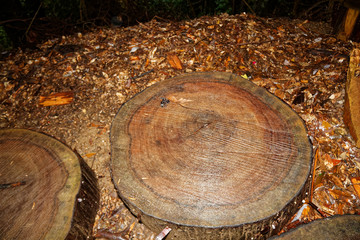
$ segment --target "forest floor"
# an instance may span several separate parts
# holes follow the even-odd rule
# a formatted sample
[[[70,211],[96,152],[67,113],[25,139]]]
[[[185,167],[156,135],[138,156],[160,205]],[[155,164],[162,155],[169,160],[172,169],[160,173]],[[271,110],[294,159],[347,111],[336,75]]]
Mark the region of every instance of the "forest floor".
[[[110,177],[110,143],[109,138],[111,123],[122,104],[150,85],[184,73],[210,71],[231,72],[242,76],[269,91],[285,102],[304,120],[313,146],[316,168],[309,199],[311,204],[305,204],[301,211],[285,229],[320,218],[337,214],[360,214],[360,153],[343,122],[345,87],[350,52],[353,47],[351,42],[341,42],[330,34],[331,30],[326,24],[297,20],[260,18],[245,14],[232,16],[224,14],[216,17],[204,17],[187,21],[177,22],[154,20],[134,26],[117,28],[98,28],[90,32],[77,34],[47,41],[32,50],[18,50],[0,61],[0,128],[25,128],[45,133],[65,143],[80,155],[96,173],[101,191],[101,202],[94,226],[94,235],[99,239],[154,239],[157,234],[150,231],[132,215],[119,198]]]

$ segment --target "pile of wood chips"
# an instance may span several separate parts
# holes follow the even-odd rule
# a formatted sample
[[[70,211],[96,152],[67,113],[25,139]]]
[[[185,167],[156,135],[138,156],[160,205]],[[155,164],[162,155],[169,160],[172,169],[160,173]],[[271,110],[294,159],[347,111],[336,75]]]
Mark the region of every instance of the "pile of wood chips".
[[[28,128],[49,134],[62,141],[78,152],[97,174],[101,191],[101,204],[94,226],[94,235],[99,239],[154,239],[157,234],[150,231],[131,214],[119,198],[111,181],[109,166],[110,158],[109,130],[112,120],[122,104],[142,90],[155,83],[174,76],[190,72],[215,71],[230,72],[240,75],[271,92],[291,106],[305,122],[314,150],[315,171],[311,189],[303,207],[284,230],[312,220],[338,214],[360,214],[360,154],[343,122],[343,112],[346,76],[350,52],[353,46],[350,42],[341,42],[329,34],[325,24],[285,19],[265,19],[245,14],[231,16],[225,14],[214,17],[203,17],[190,21],[176,22],[155,20],[124,28],[98,28],[90,32],[49,40],[33,50],[18,50],[0,61],[0,127]]]

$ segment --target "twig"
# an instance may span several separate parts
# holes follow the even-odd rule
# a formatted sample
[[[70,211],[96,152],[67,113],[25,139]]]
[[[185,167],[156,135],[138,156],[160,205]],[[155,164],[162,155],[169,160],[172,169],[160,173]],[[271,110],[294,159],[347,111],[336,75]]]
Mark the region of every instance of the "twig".
[[[258,45],[271,42],[276,41],[275,38],[274,40],[270,40],[259,42],[254,42],[242,43],[236,44],[237,46],[250,45]]]
[[[0,189],[3,189],[15,187],[25,185],[26,183],[25,181],[22,181],[18,182],[4,184],[0,184]]]
[[[39,11],[42,6],[42,3],[44,2],[41,2],[36,12],[29,25],[25,33],[26,38],[27,36],[27,35],[36,17]]]
[[[256,14],[254,11],[246,1],[247,0],[242,0],[249,9],[253,15],[257,15]]]
[[[303,13],[304,16],[308,16],[309,12],[320,5],[324,3],[326,3],[329,1],[327,0],[321,0],[323,1],[319,1],[317,2],[308,9]]]
[[[318,207],[313,203],[309,201],[308,204],[310,206],[314,209],[324,218],[328,217],[328,215],[321,211],[319,207]]]
[[[113,233],[107,230],[103,229],[99,230],[95,235],[94,237],[97,238],[102,238],[118,240],[127,240],[129,239],[129,235],[130,233],[133,229],[136,223],[137,222],[133,222],[130,226],[126,227],[124,230],[117,233]]]
[[[134,80],[138,78],[142,77],[154,71],[154,69],[152,69],[148,71],[133,77],[130,78],[133,80]]]
[[[116,240],[128,240],[129,238],[121,232],[119,233],[113,233],[109,231],[103,230],[99,230],[95,236],[95,238],[102,238]]]
[[[5,20],[0,22],[0,25],[6,24],[7,23],[20,21],[25,22],[31,19],[29,18],[27,19],[13,19]]]
[[[309,202],[312,202],[313,198],[314,185],[315,173],[317,165],[317,163],[319,156],[319,149],[316,149],[315,154],[313,167],[312,174],[312,179],[311,183],[310,192]]]

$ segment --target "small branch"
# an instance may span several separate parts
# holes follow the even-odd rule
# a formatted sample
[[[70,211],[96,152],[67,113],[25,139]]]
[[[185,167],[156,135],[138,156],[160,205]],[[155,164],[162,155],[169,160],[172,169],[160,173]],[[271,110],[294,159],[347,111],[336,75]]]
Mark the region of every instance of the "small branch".
[[[246,1],[247,0],[242,0],[249,9],[253,15],[257,15],[256,14],[254,11]]]
[[[315,8],[324,3],[328,2],[328,0],[321,0],[323,1],[319,1],[317,2],[308,9],[303,13],[304,16],[308,16],[309,12],[313,10]]]
[[[313,203],[312,202],[308,202],[309,207],[310,206],[315,210],[324,218],[328,217],[328,215],[320,210],[320,208],[318,207]]]
[[[133,80],[134,80],[138,78],[140,78],[154,71],[154,69],[152,69],[148,71],[133,77],[129,77]]]
[[[12,19],[1,21],[0,24],[1,25],[8,23],[22,21],[20,22],[25,22],[31,19],[29,18],[25,19]]]
[[[127,227],[122,231],[115,233],[111,232],[107,230],[103,229],[98,230],[94,237],[97,238],[101,238],[119,240],[129,240],[130,236],[129,235],[130,233],[133,229],[136,223],[137,222],[133,222],[130,226]]]
[[[313,166],[312,173],[312,179],[310,189],[310,197],[309,202],[312,202],[313,198],[314,184],[316,170],[317,164],[317,162],[319,158],[319,149],[318,147],[315,151],[314,162],[312,168]]]
[[[258,42],[254,42],[242,43],[236,44],[237,46],[250,45],[261,45],[262,44],[272,42],[277,40],[269,40],[267,41]]]
[[[24,185],[27,183],[24,181],[19,181],[21,182],[10,183],[4,184],[0,184],[0,189],[3,189],[15,187]]]
[[[26,38],[27,36],[27,35],[36,17],[38,13],[42,6],[42,3],[44,2],[41,2],[36,12],[29,25],[25,33]]]

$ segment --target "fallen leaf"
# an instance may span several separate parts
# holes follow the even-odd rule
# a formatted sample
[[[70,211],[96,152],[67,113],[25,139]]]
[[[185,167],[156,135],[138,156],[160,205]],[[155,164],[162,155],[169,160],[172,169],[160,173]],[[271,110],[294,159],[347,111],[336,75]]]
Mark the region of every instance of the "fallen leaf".
[[[355,178],[351,178],[351,183],[352,181],[353,186],[358,197],[360,200],[360,177],[353,177]]]
[[[322,125],[326,131],[327,130],[330,129],[332,127],[331,124],[324,120],[323,122],[322,120]]]
[[[183,69],[182,64],[180,60],[176,54],[168,54],[167,57],[167,59],[172,68],[179,70]]]
[[[130,56],[129,60],[130,58],[130,61],[136,61],[140,60],[139,56]]]
[[[97,154],[95,153],[88,153],[84,155],[85,157],[89,158]]]

